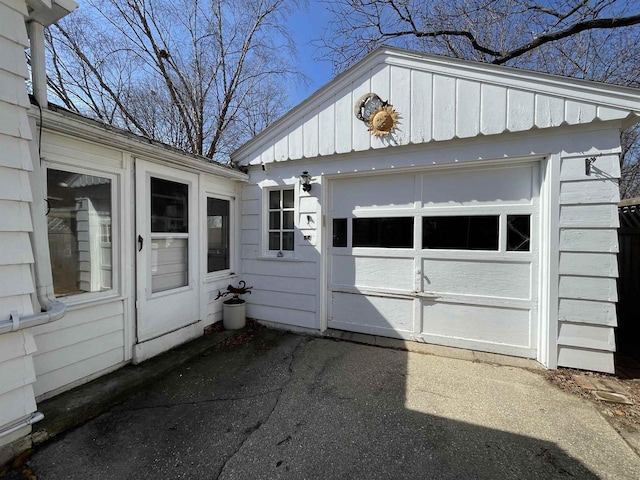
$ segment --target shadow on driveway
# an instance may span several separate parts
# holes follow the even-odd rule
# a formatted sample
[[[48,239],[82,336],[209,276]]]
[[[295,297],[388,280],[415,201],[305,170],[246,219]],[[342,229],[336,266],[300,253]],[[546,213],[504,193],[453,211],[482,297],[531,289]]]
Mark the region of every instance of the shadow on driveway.
[[[553,389],[539,375],[515,368],[494,366],[258,329],[248,344],[223,346],[203,354],[105,414],[37,449],[28,464],[39,479],[212,478],[236,479],[277,478],[407,478],[468,479],[634,478],[640,470],[638,458],[589,404]]]

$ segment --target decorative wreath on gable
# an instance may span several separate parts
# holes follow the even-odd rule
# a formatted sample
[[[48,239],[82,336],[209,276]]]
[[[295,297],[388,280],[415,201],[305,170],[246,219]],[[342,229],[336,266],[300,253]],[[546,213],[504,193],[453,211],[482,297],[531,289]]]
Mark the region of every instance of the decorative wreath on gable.
[[[390,134],[397,126],[399,115],[388,101],[383,101],[379,96],[374,93],[367,93],[359,98],[354,107],[354,113],[357,118],[367,124],[368,129],[373,136],[382,137]]]

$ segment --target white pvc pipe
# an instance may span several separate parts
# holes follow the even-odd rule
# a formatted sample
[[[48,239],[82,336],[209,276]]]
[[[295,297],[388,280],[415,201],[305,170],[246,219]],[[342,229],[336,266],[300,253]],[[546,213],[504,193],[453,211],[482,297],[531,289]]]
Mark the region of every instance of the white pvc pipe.
[[[7,428],[0,431],[0,438],[8,435],[24,427],[31,425],[40,421],[45,417],[40,411],[36,411],[27,418]]]

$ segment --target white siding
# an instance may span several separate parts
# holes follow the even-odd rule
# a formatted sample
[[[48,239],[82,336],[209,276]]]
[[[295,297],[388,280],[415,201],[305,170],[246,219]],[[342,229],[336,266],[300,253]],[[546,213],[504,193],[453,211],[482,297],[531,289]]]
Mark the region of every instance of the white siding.
[[[340,219],[356,208],[361,216],[371,215],[371,207],[412,209],[415,203],[412,193],[416,188],[429,194],[423,206],[447,211],[462,206],[474,209],[485,209],[491,197],[519,209],[530,205],[527,175],[521,173],[522,164],[504,171],[509,181],[491,183],[500,161],[485,169],[457,169],[455,175],[460,186],[456,188],[457,203],[444,195],[438,197],[438,189],[454,171],[440,167],[501,158],[507,164],[514,158],[537,160],[551,156],[563,162],[558,178],[545,176],[545,182],[553,180],[560,195],[540,207],[543,212],[557,212],[559,223],[554,226],[560,250],[555,267],[559,274],[545,281],[560,288],[560,298],[552,297],[548,312],[536,305],[531,314],[541,313],[540,322],[559,319],[558,332],[551,340],[553,357],[557,357],[559,364],[608,371],[612,368],[613,329],[615,325],[615,290],[617,241],[615,213],[617,168],[618,133],[615,125],[604,125],[602,130],[562,126],[529,136],[504,134],[495,136],[491,142],[458,141],[445,144],[430,143],[419,148],[394,150],[392,155],[383,149],[357,155],[321,157],[315,164],[288,162],[267,165],[264,173],[260,167],[251,168],[251,183],[243,188],[241,237],[243,264],[242,278],[256,287],[256,295],[247,296],[249,316],[263,320],[318,329],[324,327],[321,246],[324,237],[322,214]],[[264,188],[293,184],[304,168],[316,177],[310,195],[296,190],[299,204],[295,260],[262,257],[262,205]],[[379,278],[366,272],[384,272],[384,278],[406,287],[411,279],[405,275],[407,266],[393,267],[384,255],[365,264],[358,258],[350,259],[354,264],[346,270],[362,279],[362,271],[373,281]],[[470,305],[476,314],[487,320],[478,324],[477,335],[480,339],[496,320],[493,306]],[[513,282],[501,288],[510,295],[504,302],[527,302],[526,285]],[[342,173],[349,187],[323,196],[324,175],[331,175],[330,187]],[[513,308],[514,327],[536,321],[526,309]],[[444,286],[447,292],[469,280],[464,271],[465,258],[458,258],[449,266],[459,268],[462,282]],[[444,343],[438,330],[447,320],[443,314],[442,324],[434,323],[434,332],[423,333],[424,340]],[[306,211],[314,217],[313,244],[299,238],[307,231]],[[414,179],[417,166],[434,168],[420,185]],[[584,158],[598,154],[591,176],[585,176]],[[535,348],[535,341],[521,336],[518,348]],[[330,213],[319,201],[328,195],[335,199]],[[393,310],[399,326],[406,321],[399,309]],[[354,277],[335,277],[339,284],[353,283]],[[503,264],[496,263],[496,281],[500,283]],[[532,269],[532,286],[537,285],[537,269]],[[375,191],[376,206],[365,198]],[[412,119],[424,114],[412,107]],[[519,269],[527,268],[526,263],[513,265]],[[368,282],[368,289],[379,284]],[[384,171],[395,175],[376,175]],[[489,287],[479,282],[478,288]],[[338,308],[345,303],[338,299]],[[468,343],[467,348],[479,348]]]
[[[243,164],[256,164],[313,157],[315,151],[322,155],[341,154],[385,147],[474,137],[479,134],[496,135],[506,132],[519,132],[557,127],[561,125],[585,125],[595,121],[622,120],[640,109],[640,100],[619,97],[614,87],[551,77],[530,72],[430,56],[417,60],[404,53],[390,49],[374,54],[341,76],[328,86],[236,152],[234,160]],[[353,112],[354,106],[363,93],[372,92],[393,105],[400,117],[396,130],[386,138],[372,137],[364,123],[356,118]],[[301,133],[303,125],[313,126],[313,134]]]
[[[5,2],[0,2],[0,243],[0,320],[7,320],[13,310],[22,316],[33,314],[33,309],[30,296],[35,289],[31,269],[33,254],[28,234],[31,230],[30,203],[32,199],[28,176],[32,166],[28,142],[32,138],[27,115],[29,104],[24,82],[28,75],[24,50],[28,43],[23,14],[27,12],[25,1],[13,1],[11,9]],[[26,417],[36,410],[32,384],[35,380],[32,356],[35,351],[35,345],[30,331],[19,331],[0,335],[0,430]],[[27,433],[29,429],[23,429],[14,435],[0,439],[0,446]]]
[[[55,322],[32,328],[37,350],[34,361],[37,380],[34,387],[36,395],[40,398],[51,392],[58,393],[84,382],[92,375],[120,364],[124,361],[124,348],[131,348],[124,345],[124,303],[121,299],[98,305],[77,307],[67,312],[63,318]]]
[[[618,248],[616,231],[618,224],[617,202],[619,201],[618,184],[620,173],[617,155],[597,156],[590,176],[585,173],[585,155],[563,157],[561,167],[560,202],[560,240],[558,334],[558,366],[584,368],[614,372],[613,353],[615,347],[614,328],[616,324],[616,314],[615,303],[617,299],[616,281],[618,274],[616,255]],[[568,109],[574,120],[586,117],[593,118],[593,111],[581,109],[573,104]]]
[[[36,406],[32,384],[36,381],[32,356],[36,348],[31,334],[28,330],[0,335],[0,386],[0,429],[26,417],[36,410]],[[0,441],[0,446],[8,440],[5,438]]]
[[[295,185],[295,195],[304,195],[299,200],[297,212],[295,240],[295,259],[281,259],[263,256],[262,245],[262,202],[263,190],[257,185],[248,185],[243,188],[242,201],[242,249],[241,253],[242,269],[242,278],[250,286],[254,287],[252,294],[246,296],[247,304],[247,316],[255,319],[310,328],[319,328],[317,309],[319,304],[317,285],[318,254],[313,245],[316,241],[318,217],[316,195],[320,195],[321,185],[314,182],[311,195],[304,193]],[[302,239],[305,234],[312,237],[311,241]],[[286,180],[290,184],[295,181],[295,177],[291,177]],[[311,219],[310,223],[307,214]]]

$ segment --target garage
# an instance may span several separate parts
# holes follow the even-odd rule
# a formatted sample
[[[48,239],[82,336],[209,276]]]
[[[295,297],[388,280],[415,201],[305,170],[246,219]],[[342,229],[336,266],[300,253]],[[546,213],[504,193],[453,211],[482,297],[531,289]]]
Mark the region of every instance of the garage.
[[[232,154],[232,163],[247,171],[251,179],[242,191],[241,230],[242,278],[255,288],[247,303],[247,315],[265,324],[321,335],[345,331],[535,359],[549,368],[561,366],[613,373],[614,367],[617,289],[618,217],[621,130],[640,119],[637,90],[386,47],[381,47],[343,73]]]
[[[507,166],[485,165],[480,168],[458,167],[426,170],[413,173],[339,177],[329,182],[331,243],[328,256],[329,288],[328,324],[330,328],[526,357],[536,357],[537,328],[540,162],[511,163]]]

